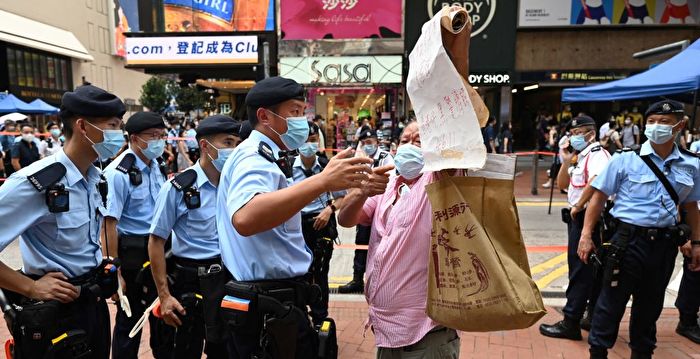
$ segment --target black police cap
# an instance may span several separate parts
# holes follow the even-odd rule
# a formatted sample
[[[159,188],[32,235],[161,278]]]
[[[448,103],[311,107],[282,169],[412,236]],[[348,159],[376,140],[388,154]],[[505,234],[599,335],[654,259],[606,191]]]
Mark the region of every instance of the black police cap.
[[[304,90],[303,86],[293,80],[281,77],[269,77],[255,84],[248,93],[245,100],[246,105],[254,108],[267,107],[281,103],[285,101],[294,99],[304,101]]]
[[[370,138],[377,138],[377,134],[375,130],[369,129],[368,129],[361,132],[359,138],[360,141]]]
[[[577,128],[587,126],[595,126],[596,124],[594,119],[586,115],[582,115],[574,118],[571,122],[571,128]]]
[[[166,128],[165,122],[163,118],[160,114],[153,112],[137,112],[130,117],[126,122],[125,129],[129,134],[137,134],[149,129],[156,128]]]
[[[684,107],[682,103],[676,101],[670,100],[663,100],[650,105],[645,114],[645,118],[652,115],[661,114],[673,114],[680,115],[684,113]]]
[[[69,91],[64,93],[62,99],[60,116],[63,118],[70,114],[80,115],[92,117],[115,117],[122,118],[127,109],[122,100],[115,95],[93,85],[84,85],[77,88],[72,92]]]
[[[213,115],[206,118],[199,122],[199,124],[196,128],[197,137],[206,136],[216,134],[233,134],[238,136],[240,131],[240,124],[230,117],[225,115]]]

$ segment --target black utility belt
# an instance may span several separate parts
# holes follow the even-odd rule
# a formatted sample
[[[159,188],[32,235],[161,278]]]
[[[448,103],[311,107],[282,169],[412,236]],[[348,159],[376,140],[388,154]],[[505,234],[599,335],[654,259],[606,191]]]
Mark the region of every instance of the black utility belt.
[[[631,224],[618,220],[616,220],[616,226],[618,232],[622,231],[634,236],[638,236],[651,241],[662,240],[667,241],[671,241],[679,243],[685,243],[690,237],[691,231],[689,226],[685,224],[680,224],[668,227],[660,228],[644,227]]]
[[[211,273],[216,273],[222,271],[223,265],[220,257],[216,257],[208,259],[200,260],[186,258],[182,257],[174,256],[172,257],[173,271],[176,276],[181,276],[193,280]]]
[[[319,287],[312,286],[304,277],[298,277],[293,279],[277,280],[249,281],[245,282],[239,281],[230,281],[227,285],[252,294],[256,294],[271,297],[282,303],[292,303],[298,307],[305,307],[318,299],[319,292],[314,289]]]

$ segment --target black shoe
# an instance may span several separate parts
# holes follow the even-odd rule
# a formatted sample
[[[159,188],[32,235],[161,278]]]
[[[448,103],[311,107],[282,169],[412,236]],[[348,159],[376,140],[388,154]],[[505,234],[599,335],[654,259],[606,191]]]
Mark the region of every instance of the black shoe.
[[[548,337],[557,338],[561,338],[575,340],[582,340],[581,329],[577,322],[576,323],[572,323],[566,320],[562,320],[552,325],[541,324],[539,328],[541,334]]]
[[[650,353],[643,353],[638,351],[632,350],[630,358],[633,359],[652,359],[652,354]]]
[[[353,279],[353,280],[346,284],[339,287],[338,288],[338,292],[342,294],[357,293],[363,293],[364,291],[364,283],[362,279],[358,280],[359,279]]]
[[[700,328],[697,324],[693,325],[685,325],[682,323],[680,321],[676,329],[676,333],[687,338],[695,343],[700,344]]]
[[[591,327],[592,319],[589,313],[591,312],[586,312],[586,315],[581,319],[580,324],[580,328],[583,330],[590,332]]]
[[[606,359],[608,358],[607,354],[607,350],[606,348],[598,347],[590,347],[589,350],[590,355],[590,359]]]

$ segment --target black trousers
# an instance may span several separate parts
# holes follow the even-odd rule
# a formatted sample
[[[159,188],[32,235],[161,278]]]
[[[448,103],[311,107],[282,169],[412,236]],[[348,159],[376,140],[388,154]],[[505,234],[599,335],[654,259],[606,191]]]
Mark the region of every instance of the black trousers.
[[[294,310],[288,315],[293,315],[294,319],[297,324],[297,332],[296,349],[294,357],[297,359],[303,359],[316,358],[318,355],[318,335],[312,327],[304,308],[298,308]],[[244,359],[250,359],[253,355],[257,355],[261,352],[260,339],[260,332],[254,331],[244,330],[232,333],[232,339],[235,350],[239,358]]]
[[[313,251],[313,259],[310,271],[313,283],[318,285],[321,289],[321,300],[310,305],[312,319],[315,324],[320,324],[324,319],[328,317],[329,295],[329,289],[328,278],[330,261],[332,257],[333,250],[333,246],[335,238],[328,238],[328,231],[325,229],[318,231],[313,228],[313,222],[310,220],[302,220],[302,227],[303,234],[306,244]],[[336,221],[331,221],[328,225],[335,225]],[[312,216],[304,216],[304,218],[312,218]]]
[[[132,316],[129,318],[118,303],[112,345],[112,359],[137,359],[142,334],[142,330],[133,338],[129,338],[129,333],[143,314],[147,306],[149,306],[155,298],[150,296],[146,299],[141,286],[136,284],[137,270],[130,270],[122,269],[121,273],[126,285],[126,296],[129,300]],[[150,337],[149,342],[154,358],[159,359],[170,359],[173,347],[174,329],[164,324],[165,323],[151,314],[148,319],[150,330]],[[165,341],[164,338],[170,338]]]
[[[201,358],[203,351],[207,356],[207,358],[215,359],[236,358],[232,355],[228,355],[227,342],[214,343],[205,341],[206,334],[204,318],[203,306],[200,302],[199,308],[185,308],[187,313],[184,317],[181,317],[182,325],[174,330],[174,349],[172,353],[172,359],[178,359]],[[201,287],[196,272],[186,274],[175,269],[174,282],[171,288],[171,294],[179,301],[181,305],[185,305],[181,299],[183,295],[192,294],[197,293],[206,296],[205,292]]]
[[[604,283],[596,305],[589,337],[589,343],[592,347],[603,348],[612,348],[617,338],[620,323],[631,295],[634,299],[632,305],[629,330],[630,338],[629,347],[636,352],[652,354],[656,346],[656,323],[662,311],[666,288],[672,275],[678,250],[676,244],[668,240],[648,240],[632,230],[619,230],[612,238],[612,243],[618,243],[625,238],[629,238],[627,248],[621,263],[618,285],[614,287]]]
[[[566,317],[574,321],[579,321],[582,317],[587,307],[591,309],[594,307],[600,291],[600,278],[597,278],[592,264],[586,264],[581,261],[577,253],[578,246],[585,216],[585,210],[576,214],[574,219],[568,223],[568,251],[567,256],[569,272],[569,284],[566,291],[567,302],[562,311]],[[601,248],[601,240],[600,231],[597,226],[592,236],[596,248]]]
[[[365,249],[356,249],[353,264],[353,271],[354,277],[358,278],[362,278],[364,275],[366,267],[367,253],[368,251]],[[371,231],[371,226],[356,225],[356,234],[355,245],[368,245],[369,243]]]
[[[682,317],[696,322],[698,318],[698,311],[700,308],[700,272],[693,272],[688,269],[688,265],[691,261],[687,258],[684,258],[683,267],[683,273],[679,290],[675,305],[678,309]]]

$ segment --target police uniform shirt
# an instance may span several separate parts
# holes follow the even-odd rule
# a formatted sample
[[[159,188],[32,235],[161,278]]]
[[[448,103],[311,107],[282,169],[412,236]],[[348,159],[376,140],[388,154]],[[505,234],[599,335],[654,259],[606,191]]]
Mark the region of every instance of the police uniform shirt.
[[[210,181],[202,169],[199,162],[187,169],[193,169],[197,174],[197,179],[193,185],[200,193],[201,206],[196,209],[188,209],[185,203],[183,192],[174,188],[171,181],[166,182],[161,189],[156,201],[153,219],[149,232],[161,238],[168,238],[172,230],[176,233],[172,240],[172,253],[179,257],[198,260],[209,259],[220,255],[219,240],[216,225],[216,211],[217,189]]]
[[[62,151],[38,161],[13,174],[0,188],[0,236],[0,250],[3,250],[20,235],[20,250],[23,262],[23,272],[32,275],[41,275],[53,271],[60,271],[70,278],[85,274],[102,262],[102,254],[99,236],[103,213],[102,200],[96,186],[100,178],[99,170],[90,165],[85,178],[71,160]],[[51,213],[46,203],[45,192],[38,192],[27,177],[58,161],[66,167],[66,174],[60,181],[69,193],[69,212]]]
[[[616,194],[615,204],[611,212],[614,217],[627,223],[645,227],[668,227],[674,225],[678,213],[674,203],[662,184],[651,170],[636,153],[631,151],[618,154],[611,160],[606,168],[594,181],[592,186],[608,195]],[[673,152],[664,160],[658,157],[648,141],[641,146],[640,155],[649,155],[658,168],[664,173],[677,193],[681,204],[700,200],[700,169],[700,159],[683,153],[675,145]]]
[[[346,195],[346,191],[340,191],[336,192],[332,192],[332,198],[330,193],[326,192],[321,195],[301,210],[302,215],[319,213],[326,207],[329,200],[343,197]],[[293,183],[295,184],[301,182],[307,178],[304,173],[304,169],[301,157],[297,156],[293,165]],[[318,157],[316,157],[315,162],[311,168],[311,172],[315,175],[319,173],[323,170],[318,161]]]
[[[150,166],[145,164],[131,149],[127,149],[110,164],[104,171],[109,187],[107,210],[106,216],[113,217],[118,221],[117,230],[119,234],[132,235],[144,235],[148,234],[154,210],[156,199],[165,179],[160,171],[158,161],[151,160]],[[135,158],[134,165],[141,171],[142,183],[137,186],[132,185],[128,174],[116,169],[126,154],[132,154]]]
[[[568,173],[570,177],[570,181],[568,189],[568,200],[570,207],[578,203],[588,182],[594,177],[599,175],[609,162],[610,156],[600,145],[600,143],[596,142],[586,147],[578,156],[576,165],[568,167]]]
[[[297,277],[307,273],[312,260],[312,254],[305,244],[301,227],[301,213],[297,213],[284,223],[270,230],[247,237],[240,235],[232,225],[231,217],[257,194],[273,192],[288,187],[288,182],[284,174],[275,163],[269,161],[257,152],[261,141],[270,146],[276,158],[280,149],[273,141],[258,131],[252,131],[248,139],[242,142],[234,151],[226,162],[221,173],[217,203],[217,226],[223,263],[236,280],[245,281],[268,279],[281,279]]]

